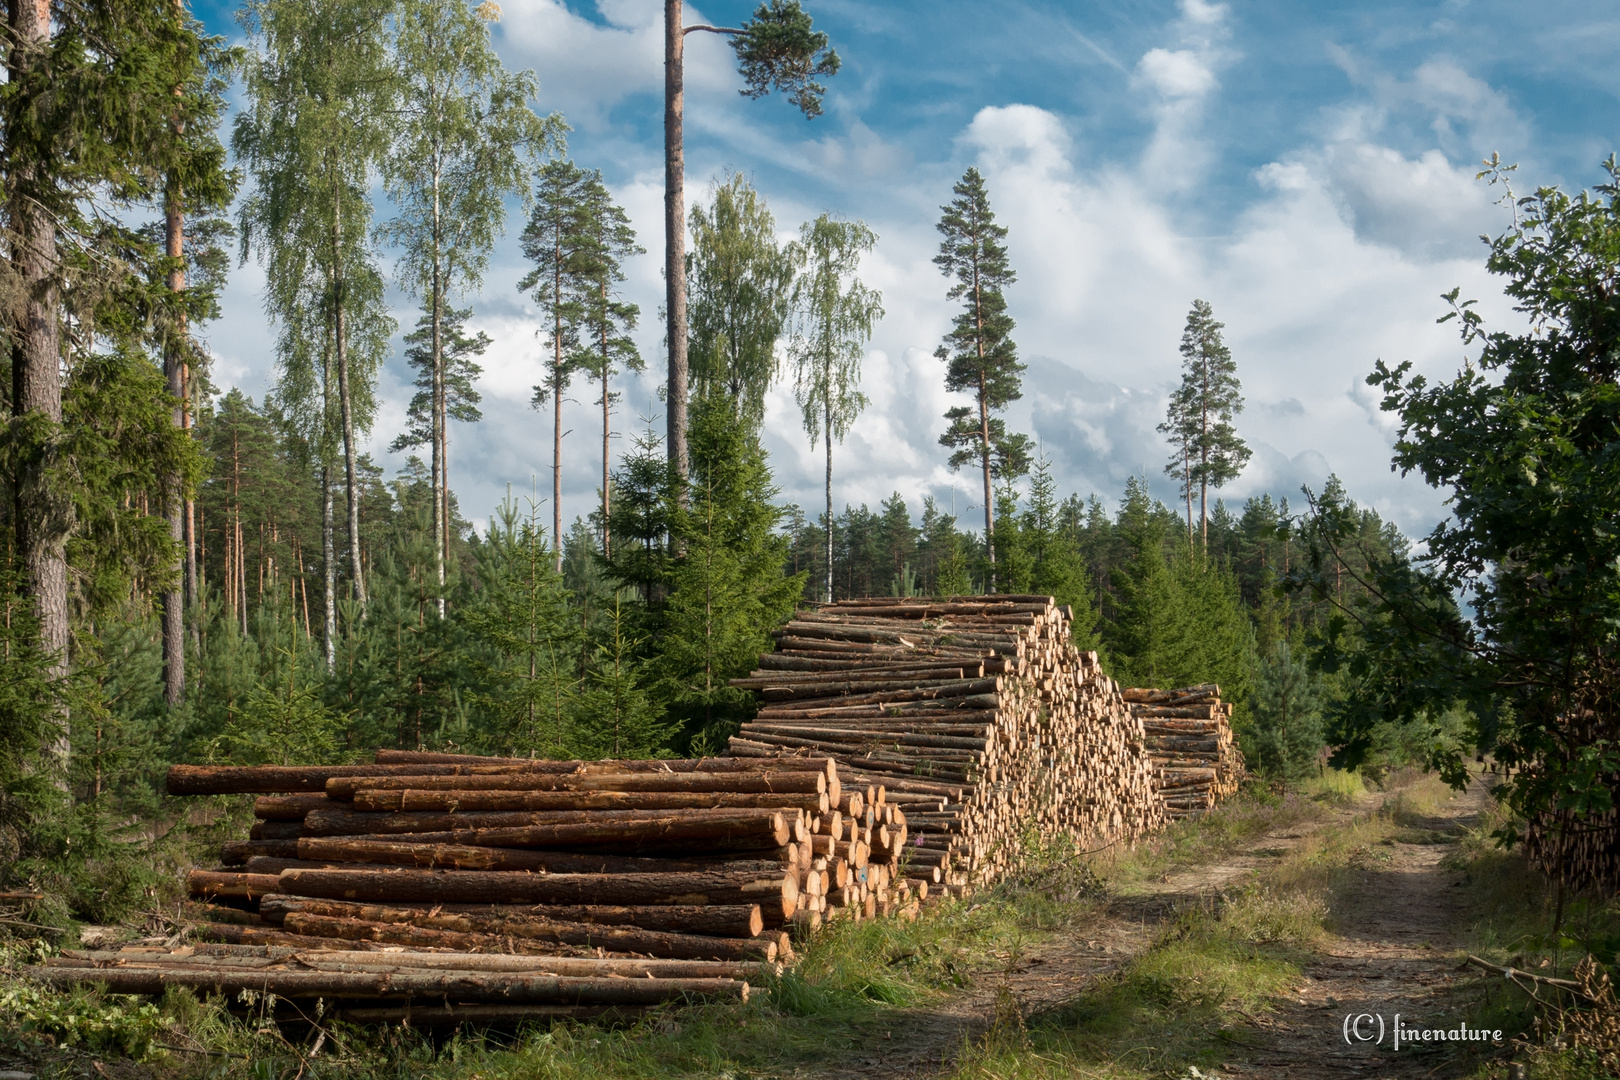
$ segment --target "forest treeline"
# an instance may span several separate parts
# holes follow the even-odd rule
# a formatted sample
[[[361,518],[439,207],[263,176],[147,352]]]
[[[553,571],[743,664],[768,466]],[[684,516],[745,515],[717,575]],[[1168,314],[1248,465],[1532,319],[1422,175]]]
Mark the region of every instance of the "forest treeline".
[[[1042,592],[1073,609],[1075,638],[1126,685],[1220,683],[1255,771],[1281,782],[1314,768],[1421,760],[1460,782],[1468,754],[1489,752],[1514,769],[1511,800],[1540,836],[1580,834],[1620,788],[1611,667],[1619,561],[1608,493],[1620,197],[1613,181],[1589,193],[1536,192],[1486,263],[1546,335],[1491,331],[1454,291],[1450,315],[1477,356],[1453,381],[1432,383],[1378,363],[1369,379],[1401,422],[1396,464],[1453,493],[1453,511],[1419,550],[1339,485],[1228,506],[1220,497],[1248,463],[1239,367],[1209,302],[1191,299],[1161,433],[1180,506],[1158,503],[1141,476],[1117,492],[1071,492],[1008,417],[1024,391],[1012,302],[1019,278],[985,176],[968,167],[939,210],[941,303],[955,312],[935,354],[952,400],[938,439],[940,457],[983,489],[971,524],[915,492],[897,492],[874,509],[838,499],[837,448],[866,407],[860,365],[885,307],[860,270],[880,239],[863,223],[824,213],[787,239],[748,176],[718,176],[686,215],[678,47],[667,56],[663,430],[625,425],[614,380],[648,365],[636,346],[641,311],[622,294],[628,261],[646,253],[598,167],[569,159],[565,119],[535,111],[536,75],[506,70],[492,44],[499,5],[399,0],[247,0],[242,48],[228,48],[170,0],[21,4],[3,31],[9,75],[0,88],[4,223],[0,324],[13,376],[0,385],[8,420],[0,448],[0,878],[47,890],[62,911],[105,917],[158,889],[167,840],[185,836],[157,787],[166,762],[340,761],[382,746],[579,757],[715,753],[750,710],[751,696],[733,688],[796,605],[848,596]],[[549,489],[515,490],[500,507],[463,507],[454,496],[454,432],[480,420],[479,358],[490,343],[467,299],[494,288],[519,290],[538,311],[546,369],[532,401],[550,422]],[[796,0],[769,0],[741,27],[687,27],[728,36],[749,98],[778,92],[811,118],[840,60]],[[214,383],[207,334],[232,265],[258,263],[276,359],[271,391],[259,401]],[[785,505],[759,437],[767,391],[788,381],[826,471],[819,506]],[[594,497],[564,508],[562,396],[593,383],[601,419],[601,484]],[[397,348],[416,380],[393,451],[418,453],[391,474],[368,455],[380,367]],[[519,281],[489,281],[489,252],[510,229],[530,265]],[[416,308],[408,334],[388,303],[387,265]]]

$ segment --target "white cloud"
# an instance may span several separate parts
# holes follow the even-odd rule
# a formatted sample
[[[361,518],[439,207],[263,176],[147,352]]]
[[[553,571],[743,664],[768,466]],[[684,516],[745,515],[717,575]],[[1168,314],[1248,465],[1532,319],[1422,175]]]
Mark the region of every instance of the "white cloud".
[[[1153,88],[1165,97],[1174,98],[1202,97],[1216,87],[1217,81],[1213,72],[1203,58],[1191,50],[1170,50],[1156,47],[1143,55],[1139,63],[1139,70]]]

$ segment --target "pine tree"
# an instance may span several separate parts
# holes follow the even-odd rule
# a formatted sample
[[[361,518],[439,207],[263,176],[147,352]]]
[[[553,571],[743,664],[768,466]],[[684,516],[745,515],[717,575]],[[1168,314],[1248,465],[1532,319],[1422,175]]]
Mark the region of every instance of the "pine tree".
[[[763,418],[765,396],[778,371],[777,343],[786,330],[792,309],[795,255],[777,242],[774,219],[763,199],[742,174],[734,174],[714,188],[711,206],[693,208],[690,224],[694,250],[686,257],[689,288],[690,382],[696,397],[725,394],[735,404],[739,418],[756,429]]]
[[[797,256],[808,265],[795,284],[794,298],[797,326],[790,350],[795,366],[795,388],[813,450],[818,439],[824,442],[826,454],[825,491],[827,520],[832,518],[832,441],[842,441],[868,401],[859,389],[862,349],[882,315],[881,294],[864,285],[855,275],[860,257],[875,245],[876,235],[862,223],[838,221],[826,214],[802,226]],[[832,536],[827,532],[825,600],[832,602]]]
[[[580,355],[577,362],[600,386],[602,414],[602,478],[600,519],[600,549],[604,556],[611,554],[611,469],[612,405],[619,395],[610,388],[613,376],[623,370],[641,372],[646,367],[631,335],[639,319],[639,307],[623,299],[618,290],[624,279],[623,262],[645,250],[638,246],[626,212],[613,202],[599,172],[591,172],[582,190],[584,208],[580,245],[576,254],[582,276],[591,286],[580,302]]]
[[[934,261],[952,282],[947,297],[964,303],[936,356],[947,364],[945,385],[948,391],[973,394],[976,405],[954,407],[945,414],[949,424],[939,443],[954,450],[949,460],[953,471],[977,460],[982,472],[985,521],[984,551],[989,568],[988,591],[996,591],[993,479],[1019,477],[1029,470],[1028,436],[1007,434],[1004,420],[995,415],[1021,396],[1020,375],[1025,366],[1018,361],[1003,290],[1016,280],[1004,245],[1007,229],[996,224],[983,179],[976,169],[970,167],[953,189],[954,200],[942,208],[943,215],[937,227],[945,238]]]
[[[474,386],[483,369],[473,358],[483,354],[492,341],[483,331],[470,338],[463,329],[471,309],[458,310],[445,304],[440,296],[436,311],[434,301],[428,300],[416,328],[404,338],[406,362],[417,372],[414,384],[417,390],[406,411],[407,428],[389,445],[392,453],[429,444],[433,461],[433,530],[437,541],[436,570],[441,588],[445,582],[445,566],[449,553],[450,518],[448,488],[448,421],[475,423],[483,418],[478,406],[482,398]],[[438,615],[444,618],[444,597],[440,597]]]
[[[1232,420],[1244,407],[1235,363],[1220,334],[1224,324],[1215,321],[1210,303],[1196,299],[1189,313],[1180,348],[1183,359],[1183,382],[1171,399],[1169,415],[1159,430],[1168,432],[1176,449],[1166,471],[1181,473],[1188,507],[1189,534],[1191,530],[1191,491],[1195,485],[1199,492],[1200,531],[1204,550],[1208,551],[1208,491],[1221,488],[1239,475],[1252,453],[1233,427]]]
[[[746,86],[742,95],[756,100],[774,89],[786,94],[808,119],[820,115],[824,87],[815,79],[837,73],[841,60],[828,46],[828,35],[813,30],[810,16],[802,10],[799,0],[770,0],[757,6],[752,18],[740,28],[684,24],[682,0],[664,0],[664,54],[665,275],[668,359],[666,447],[675,476],[685,478],[688,469],[687,396],[689,383],[686,224],[684,189],[684,35],[701,31],[730,36]]]
[[[381,169],[387,189],[400,212],[379,230],[401,247],[400,277],[422,303],[426,318],[435,522],[439,566],[449,555],[447,444],[448,405],[443,353],[449,294],[476,288],[481,282],[491,248],[504,229],[507,197],[530,193],[525,159],[560,144],[564,125],[559,115],[542,120],[527,105],[539,88],[532,72],[507,73],[493,47],[489,25],[500,18],[500,7],[492,2],[472,6],[464,0],[401,0],[394,16],[393,60],[399,72],[399,124]]]
[[[589,192],[592,175],[568,160],[554,160],[540,167],[534,207],[522,237],[522,251],[535,267],[517,283],[519,291],[533,291],[549,341],[549,359],[544,382],[534,387],[533,404],[537,409],[550,402],[553,412],[552,510],[554,539],[562,535],[562,400],[571,379],[582,365],[581,330],[584,317],[595,299],[589,254],[594,248]],[[556,550],[560,572],[561,545]]]

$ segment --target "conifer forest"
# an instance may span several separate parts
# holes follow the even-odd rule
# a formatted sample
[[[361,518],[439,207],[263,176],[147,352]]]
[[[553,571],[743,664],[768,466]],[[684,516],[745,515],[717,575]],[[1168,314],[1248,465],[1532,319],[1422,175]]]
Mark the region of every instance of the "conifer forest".
[[[1243,1076],[1216,1032],[1303,1002],[1307,952],[1345,923],[1336,893],[1385,841],[1323,841],[1293,878],[1220,885],[1215,907],[1182,916],[1174,947],[1221,957],[1224,990],[1141,989],[1173,939],[1153,939],[1101,996],[1063,1001],[1013,979],[1023,926],[1106,940],[1105,901],[1175,880],[1179,859],[1232,857],[1249,840],[1386,829],[1388,845],[1455,843],[1469,880],[1539,882],[1497,938],[1454,940],[1458,963],[1500,961],[1511,985],[1568,995],[1555,1013],[1532,993],[1488,1005],[1523,1040],[1445,1062],[1463,1075],[1598,1075],[1620,1066],[1611,971],[1620,934],[1620,538],[1614,462],[1620,442],[1620,168],[1612,156],[1582,186],[1543,184],[1492,156],[1474,184],[1504,202],[1504,225],[1468,256],[1515,317],[1487,320],[1464,287],[1432,299],[1458,362],[1419,374],[1398,351],[1362,357],[1358,385],[1400,481],[1444,504],[1432,529],[1403,532],[1386,499],[1342,479],[1259,491],[1244,316],[1208,294],[1176,295],[1177,381],[1153,388],[1155,457],[1108,491],[1083,486],[1024,419],[1056,389],[1032,377],[1025,332],[1044,316],[1025,291],[1049,268],[1020,258],[1022,211],[994,168],[967,165],[910,216],[928,233],[931,340],[917,342],[915,401],[948,395],[921,453],[960,484],[960,503],[910,483],[876,500],[845,445],[881,407],[864,377],[878,333],[921,295],[886,284],[885,235],[837,206],[790,222],[763,174],[689,172],[683,140],[711,130],[682,77],[739,79],[749,115],[786,111],[818,133],[863,44],[830,37],[814,0],[765,0],[733,26],[698,24],[671,0],[659,20],[661,88],[653,201],[628,189],[626,162],[573,149],[571,119],[538,104],[554,73],[507,64],[499,35],[533,7],[461,0],[242,0],[229,36],[210,31],[184,0],[12,0],[0,94],[0,335],[12,373],[0,386],[0,648],[0,1055],[33,1075],[93,1075],[64,1046],[167,1076],[232,1076],[459,1075],[454,1038],[347,1047],[342,1027],[278,1028],[274,1047],[222,1002],[215,1029],[167,997],[128,1007],[94,989],[41,992],[18,970],[96,943],[84,926],[171,948],[185,940],[186,875],[251,824],[252,799],[171,795],[170,766],[352,766],[382,751],[579,762],[707,759],[729,754],[761,710],[760,669],[790,622],[875,597],[894,608],[1051,598],[1063,654],[1107,678],[1139,734],[1158,692],[1191,688],[1225,708],[1245,777],[1211,815],[1082,854],[1030,840],[982,905],[947,875],[944,905],[880,939],[794,939],[809,974],[775,974],[761,1038],[808,1056],[744,1062],[693,1034],[733,1014],[602,1027],[560,1020],[540,1042],[466,1048],[490,1075],[837,1075],[805,1040],[860,1010],[912,1008],[1001,979],[984,1016],[924,1065],[871,1065],[872,1076]],[[492,505],[458,453],[481,423],[505,344],[479,297],[517,296],[534,322],[517,345],[538,360],[518,473]],[[274,370],[227,375],[216,334],[248,283],[262,308]],[[789,499],[763,428],[782,398],[814,482]],[[1257,910],[1316,873],[1312,930]],[[1446,800],[1486,799],[1443,841]],[[724,42],[730,68],[700,69],[698,40]],[[973,948],[987,965],[962,976],[949,957]],[[658,302],[638,303],[635,282],[656,277]],[[1151,1033],[1194,1017],[1169,1045]]]

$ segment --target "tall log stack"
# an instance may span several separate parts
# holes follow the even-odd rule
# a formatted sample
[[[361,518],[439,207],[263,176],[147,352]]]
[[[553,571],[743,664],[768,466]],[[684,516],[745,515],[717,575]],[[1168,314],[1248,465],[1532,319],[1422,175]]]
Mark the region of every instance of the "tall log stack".
[[[846,782],[882,785],[888,803],[902,806],[907,830],[902,865],[894,842],[872,848],[911,880],[925,877],[961,889],[995,881],[1017,863],[1021,843],[1032,828],[1043,841],[1065,836],[1083,847],[1133,840],[1164,822],[1138,727],[1121,701],[1117,686],[1099,671],[1095,654],[1079,652],[1070,641],[1070,615],[1049,596],[1004,596],[931,599],[852,599],[801,612],[776,634],[777,650],[761,657],[759,669],[732,685],[754,690],[763,701],[757,717],[730,741],[731,754],[741,759],[791,760],[796,756],[832,756]]]
[[[1233,738],[1230,722],[1233,705],[1221,702],[1219,687],[1213,683],[1173,690],[1135,688],[1123,690],[1123,697],[1142,729],[1145,748],[1152,761],[1154,782],[1170,817],[1176,819],[1208,812],[1221,800],[1235,794],[1244,777],[1244,759]]]

